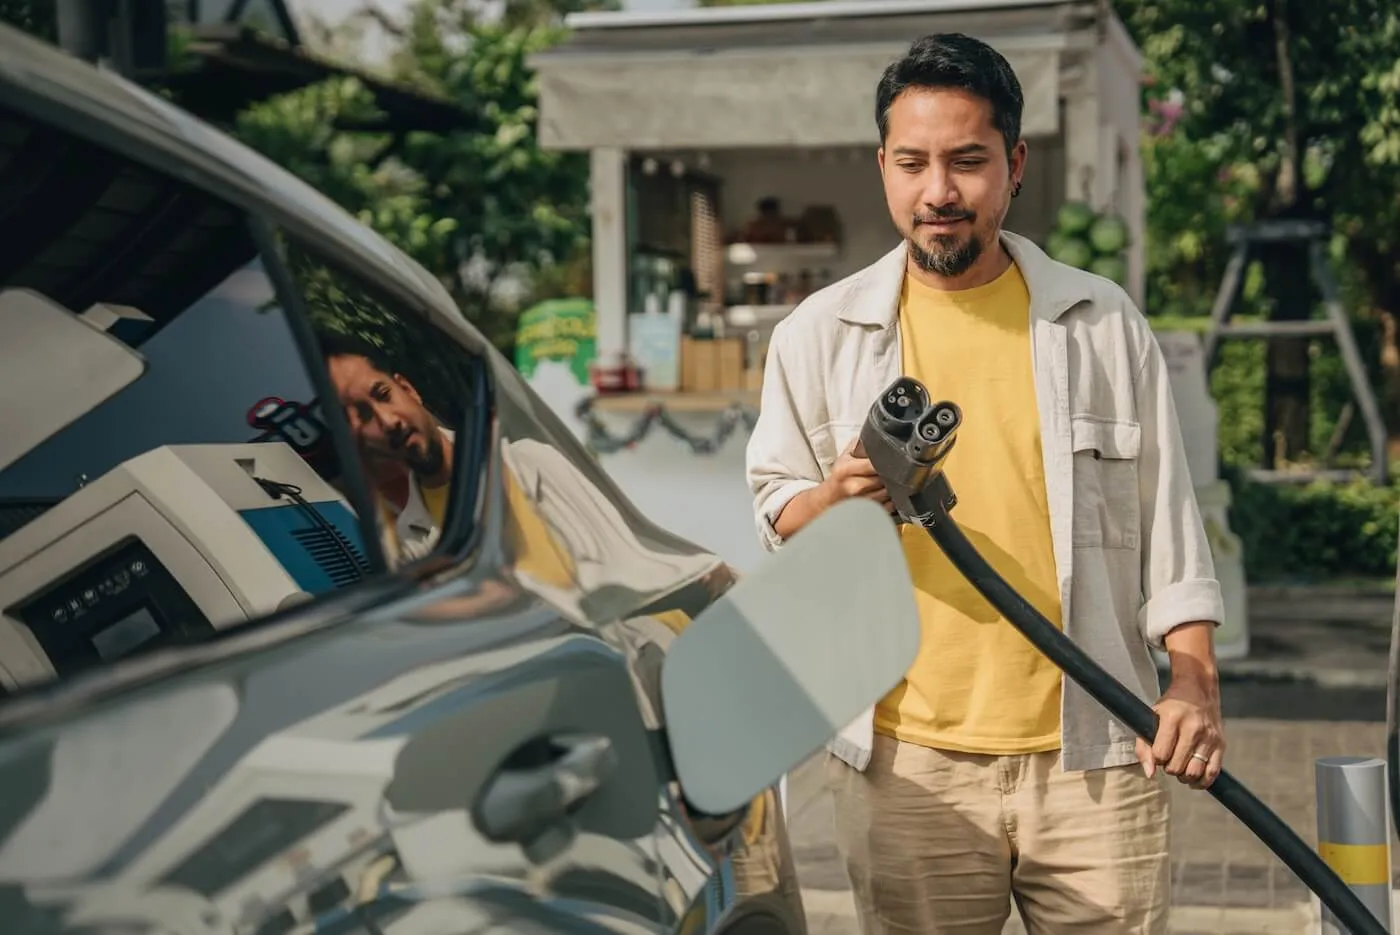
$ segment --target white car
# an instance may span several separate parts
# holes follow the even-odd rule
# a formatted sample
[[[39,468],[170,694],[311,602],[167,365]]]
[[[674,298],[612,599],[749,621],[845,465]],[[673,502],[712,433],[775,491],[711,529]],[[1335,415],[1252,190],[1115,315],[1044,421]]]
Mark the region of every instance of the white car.
[[[912,587],[887,516],[870,503],[835,509],[742,581],[718,558],[646,520],[463,316],[434,277],[287,172],[154,95],[10,29],[0,31],[0,669],[0,933],[222,935],[592,932],[802,935],[805,922],[774,784],[898,682],[918,646]]]

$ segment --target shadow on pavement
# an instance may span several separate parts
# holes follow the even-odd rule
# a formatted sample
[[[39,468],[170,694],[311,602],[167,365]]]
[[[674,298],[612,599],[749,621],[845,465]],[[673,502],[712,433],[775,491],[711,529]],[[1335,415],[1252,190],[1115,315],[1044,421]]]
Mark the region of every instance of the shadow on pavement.
[[[1226,677],[1221,680],[1222,709],[1226,719],[1253,718],[1276,720],[1311,721],[1384,722],[1386,714],[1386,692],[1383,688],[1363,687],[1324,687],[1312,681],[1295,679],[1235,679]]]

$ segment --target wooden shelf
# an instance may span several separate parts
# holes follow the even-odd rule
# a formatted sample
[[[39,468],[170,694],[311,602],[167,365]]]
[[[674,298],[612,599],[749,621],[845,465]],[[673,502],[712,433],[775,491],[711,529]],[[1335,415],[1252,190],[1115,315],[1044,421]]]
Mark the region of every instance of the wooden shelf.
[[[792,260],[815,260],[836,258],[840,253],[840,244],[833,242],[794,242],[790,243],[732,243],[724,246],[726,262],[739,267],[753,265],[769,259],[781,258]]]
[[[672,413],[717,413],[737,404],[757,409],[760,394],[756,391],[674,392],[644,392],[604,394],[593,397],[592,408],[597,412],[612,413],[641,414],[653,405],[659,405]]]
[[[723,308],[727,316],[737,312],[741,315],[750,315],[759,320],[773,322],[784,318],[797,308],[797,303],[784,304],[753,305],[743,304],[730,305]]]

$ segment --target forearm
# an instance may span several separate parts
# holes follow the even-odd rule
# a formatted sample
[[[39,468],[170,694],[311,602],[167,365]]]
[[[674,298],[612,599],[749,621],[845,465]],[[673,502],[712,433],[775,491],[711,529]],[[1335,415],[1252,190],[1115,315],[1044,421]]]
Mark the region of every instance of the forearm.
[[[801,492],[785,505],[773,522],[774,529],[783,540],[787,540],[815,519],[831,505],[831,499],[825,484]]]
[[[1172,686],[1192,687],[1205,692],[1212,697],[1218,696],[1218,674],[1213,637],[1215,626],[1213,622],[1202,621],[1183,624],[1174,628],[1166,634],[1164,642],[1169,659]]]

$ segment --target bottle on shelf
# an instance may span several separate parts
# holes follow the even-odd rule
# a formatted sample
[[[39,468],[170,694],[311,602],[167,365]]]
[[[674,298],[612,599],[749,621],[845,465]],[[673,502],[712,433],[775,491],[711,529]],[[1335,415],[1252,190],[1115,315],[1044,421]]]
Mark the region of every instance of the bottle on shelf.
[[[777,305],[784,305],[792,303],[795,294],[791,279],[787,272],[778,273],[776,285],[770,298],[770,304]]]
[[[798,275],[796,291],[796,300],[793,304],[806,299],[813,291],[813,278],[810,269],[803,268]]]

